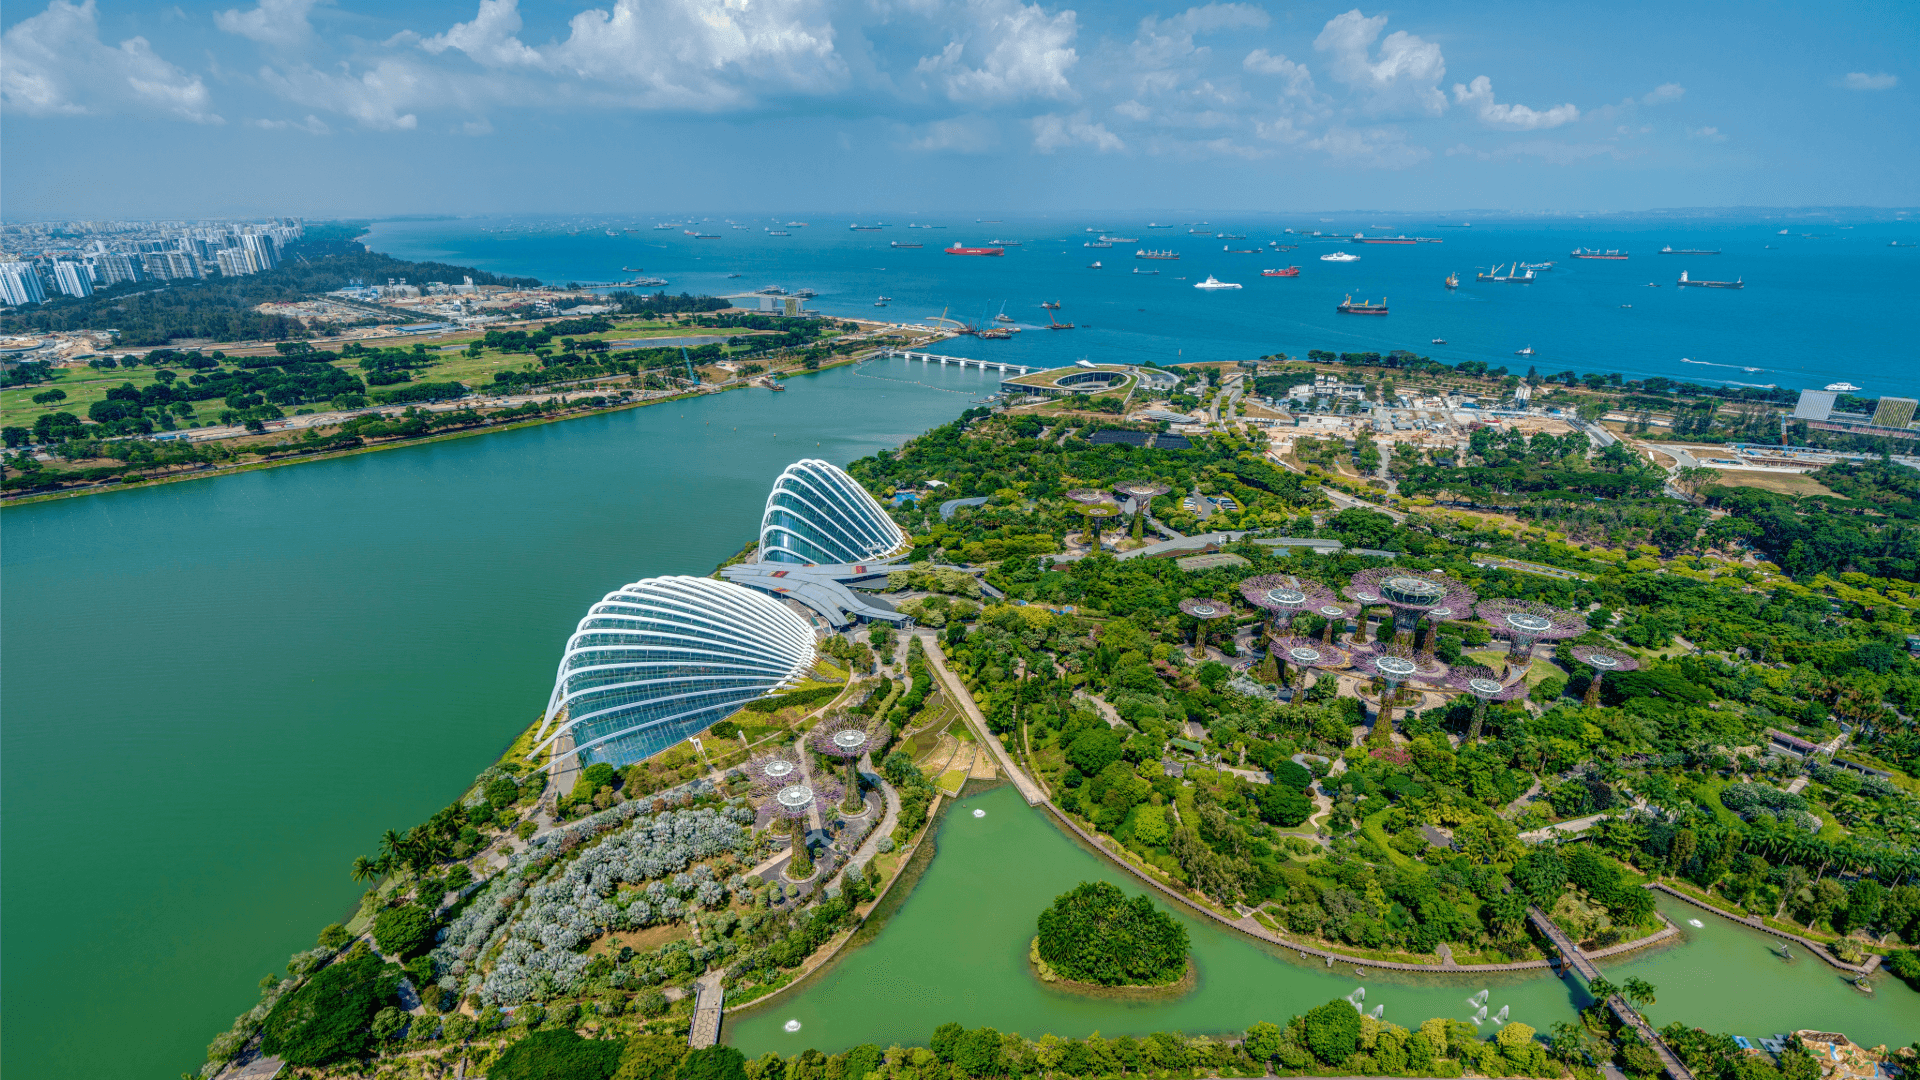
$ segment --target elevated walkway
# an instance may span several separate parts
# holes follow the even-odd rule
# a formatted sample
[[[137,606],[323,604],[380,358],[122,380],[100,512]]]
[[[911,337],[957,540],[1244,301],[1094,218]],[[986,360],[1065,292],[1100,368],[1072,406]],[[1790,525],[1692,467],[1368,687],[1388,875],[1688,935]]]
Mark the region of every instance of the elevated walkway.
[[[1661,1059],[1668,1074],[1675,1080],[1694,1080],[1694,1075],[1644,1018],[1619,994],[1613,994],[1605,1001],[1608,1007],[1622,1023],[1634,1028]],[[1589,984],[1602,977],[1597,967],[1557,925],[1536,907],[1529,905],[1528,919],[1552,945],[1565,964],[1575,971]]]
[[[904,568],[900,565],[882,564],[854,566],[818,566],[778,563],[748,563],[723,568],[719,573],[722,578],[780,598],[792,598],[819,614],[837,629],[843,629],[860,621],[883,621],[903,626],[911,622],[910,617],[896,610],[886,600],[854,590],[850,585],[884,578],[892,570]]]

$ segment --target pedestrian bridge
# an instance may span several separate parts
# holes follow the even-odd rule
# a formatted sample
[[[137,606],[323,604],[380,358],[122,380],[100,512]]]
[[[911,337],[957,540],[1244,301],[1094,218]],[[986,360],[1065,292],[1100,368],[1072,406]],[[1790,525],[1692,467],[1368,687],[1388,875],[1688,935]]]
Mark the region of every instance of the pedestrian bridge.
[[[931,364],[936,362],[942,365],[957,365],[963,367],[974,367],[984,370],[990,369],[1024,375],[1035,369],[1024,365],[1008,363],[1003,361],[993,361],[890,348],[883,353],[890,358],[899,358]]]

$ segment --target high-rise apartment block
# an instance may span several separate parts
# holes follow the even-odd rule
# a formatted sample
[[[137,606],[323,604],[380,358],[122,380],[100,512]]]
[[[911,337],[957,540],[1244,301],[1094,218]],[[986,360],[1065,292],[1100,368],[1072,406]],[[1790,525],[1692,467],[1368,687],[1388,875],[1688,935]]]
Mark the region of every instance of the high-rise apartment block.
[[[0,262],[0,296],[10,305],[20,305],[45,302],[46,294],[39,274],[31,263],[23,262]]]
[[[58,260],[53,263],[55,287],[64,295],[79,298],[89,297],[93,290],[93,275],[85,264],[66,260]]]

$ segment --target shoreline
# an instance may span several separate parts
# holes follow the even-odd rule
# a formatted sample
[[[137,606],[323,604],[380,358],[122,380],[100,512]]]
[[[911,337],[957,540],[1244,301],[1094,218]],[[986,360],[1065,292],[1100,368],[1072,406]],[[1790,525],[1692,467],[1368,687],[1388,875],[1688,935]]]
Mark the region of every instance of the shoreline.
[[[1029,944],[1028,971],[1040,979],[1042,986],[1092,998],[1105,998],[1133,1001],[1161,1000],[1179,997],[1191,992],[1198,984],[1197,966],[1190,955],[1185,959],[1181,978],[1165,984],[1129,985],[1106,985],[1081,982],[1057,974],[1038,954],[1038,937]]]
[[[304,463],[331,460],[561,422],[687,400],[752,387],[751,383],[739,382],[664,397],[513,420],[502,424],[482,424],[462,429],[406,439],[399,439],[320,454],[297,454],[146,477],[129,482],[105,482],[9,498],[0,498],[0,511],[8,508],[128,490],[137,490],[196,480],[209,479]],[[781,378],[795,378],[872,360],[872,355],[846,356],[811,371],[780,372]]]

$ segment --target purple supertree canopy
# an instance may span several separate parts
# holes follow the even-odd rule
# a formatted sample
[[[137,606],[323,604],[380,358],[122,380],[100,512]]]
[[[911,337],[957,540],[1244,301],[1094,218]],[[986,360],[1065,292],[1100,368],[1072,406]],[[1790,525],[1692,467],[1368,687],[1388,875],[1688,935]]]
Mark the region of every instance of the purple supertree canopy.
[[[1615,672],[1623,672],[1637,670],[1639,666],[1638,661],[1626,653],[1596,646],[1578,645],[1571,648],[1571,654],[1575,660],[1594,669],[1597,675]]]
[[[799,779],[774,791],[769,801],[776,814],[789,818],[800,818],[805,816],[817,805],[830,806],[839,799],[842,792],[839,784],[830,778],[817,778],[811,783]]]
[[[1179,602],[1180,610],[1187,615],[1203,622],[1223,618],[1232,615],[1231,606],[1225,602],[1209,598],[1188,598]]]
[[[1558,640],[1578,636],[1588,629],[1585,619],[1577,613],[1532,601],[1512,599],[1493,599],[1480,602],[1476,609],[1479,616],[1487,622],[1493,634],[1509,638],[1522,646],[1541,640]]]
[[[1460,618],[1471,608],[1475,595],[1463,582],[1436,571],[1413,571],[1387,567],[1359,571],[1350,578],[1349,594],[1364,604],[1384,603],[1396,610],[1423,616],[1443,607],[1449,613],[1438,618]]]
[[[1310,611],[1334,601],[1333,593],[1313,581],[1301,581],[1297,586],[1289,583],[1289,579],[1281,575],[1264,575],[1242,580],[1240,587],[1242,594],[1248,602],[1273,614],[1278,619],[1286,620],[1303,611]]]
[[[1336,668],[1345,665],[1347,658],[1341,650],[1322,643],[1317,639],[1289,635],[1274,639],[1270,644],[1271,656],[1297,667]]]
[[[1392,643],[1375,643],[1354,648],[1351,658],[1355,668],[1366,675],[1378,675],[1394,685],[1414,678],[1440,678],[1446,674],[1444,667],[1438,672],[1422,672],[1420,656],[1412,649]]]
[[[1110,502],[1111,498],[1106,492],[1095,489],[1076,489],[1066,492],[1066,498],[1087,505],[1106,503]]]
[[[1118,483],[1113,489],[1114,493],[1124,498],[1129,498],[1145,502],[1171,491],[1170,485],[1154,482],[1134,482]]]
[[[811,748],[820,753],[845,759],[858,758],[873,744],[873,732],[864,718],[842,713],[825,718],[808,734],[808,742]]]
[[[1487,667],[1475,664],[1455,665],[1449,671],[1446,681],[1451,687],[1467,692],[1484,701],[1509,701],[1526,695],[1529,689],[1524,678],[1509,685],[1503,685],[1495,672]]]
[[[800,781],[803,775],[796,754],[789,748],[782,747],[757,754],[743,767],[749,781],[757,792],[769,795],[783,787]]]

